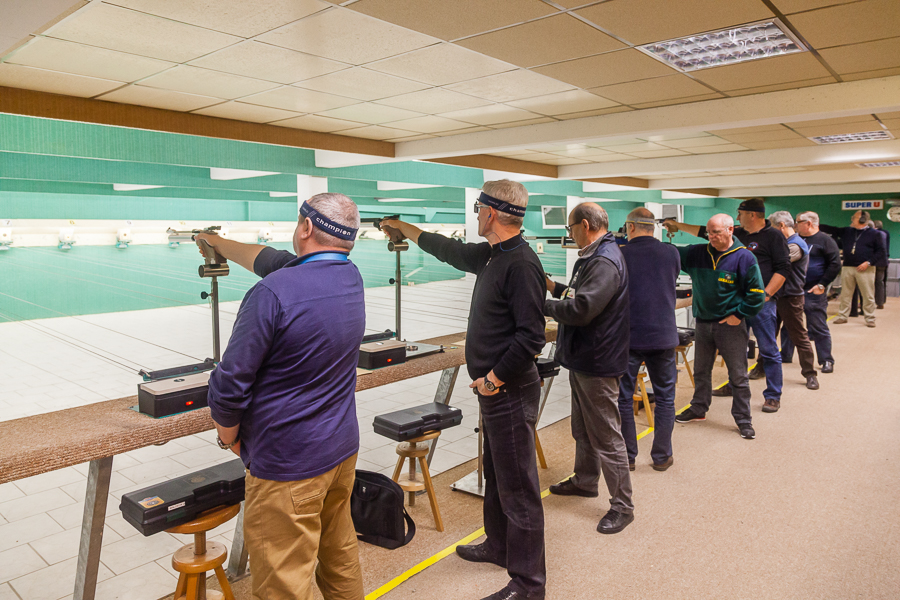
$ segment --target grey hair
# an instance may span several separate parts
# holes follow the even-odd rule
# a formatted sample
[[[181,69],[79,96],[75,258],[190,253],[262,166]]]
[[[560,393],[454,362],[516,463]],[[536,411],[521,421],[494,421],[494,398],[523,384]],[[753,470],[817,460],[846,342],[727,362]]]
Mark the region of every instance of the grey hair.
[[[652,220],[655,218],[653,214],[649,209],[642,207],[638,207],[631,211],[626,218],[626,222],[630,222],[636,231],[647,233],[654,233],[656,227],[651,223],[647,223],[633,222],[634,219],[647,219]]]
[[[590,231],[608,230],[609,226],[609,220],[607,212],[602,207],[595,203],[591,202],[584,202],[574,207],[570,214],[572,218],[573,223],[577,223],[587,219]]]
[[[787,211],[777,211],[769,215],[768,219],[771,223],[776,224],[782,225],[793,229],[795,227],[795,223],[793,218],[791,214]]]
[[[306,203],[322,215],[339,224],[354,229],[360,229],[360,217],[357,205],[345,195],[337,193],[320,193],[311,197]],[[347,249],[352,250],[355,244],[355,240],[344,240],[334,236],[314,226],[313,231],[313,238],[320,245]]]
[[[815,212],[811,211],[806,211],[797,215],[796,220],[799,221],[807,221],[816,226],[818,226],[820,222],[819,215]]]
[[[710,218],[709,222],[715,221],[721,223],[722,226],[727,228],[730,227],[734,227],[734,219],[730,215],[723,213],[719,213]]]
[[[527,190],[521,183],[506,179],[501,180],[491,181],[485,182],[482,189],[487,195],[523,208],[527,207],[529,197]],[[497,218],[498,222],[506,226],[513,227],[521,227],[525,218],[497,211]]]

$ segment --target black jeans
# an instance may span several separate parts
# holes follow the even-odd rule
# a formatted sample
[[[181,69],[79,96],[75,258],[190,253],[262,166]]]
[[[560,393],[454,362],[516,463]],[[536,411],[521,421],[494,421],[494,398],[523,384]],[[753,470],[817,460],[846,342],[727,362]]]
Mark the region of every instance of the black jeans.
[[[511,579],[510,588],[523,594],[543,594],[546,577],[544,537],[544,518],[536,459],[535,432],[541,389],[539,379],[529,383],[516,386],[505,385],[498,394],[491,396],[478,396],[484,433],[483,458],[485,485],[483,512],[487,548],[497,556],[506,557],[508,573]]]
[[[877,306],[884,306],[886,299],[886,288],[888,267],[876,267],[875,290],[875,301]]]
[[[691,404],[692,409],[698,414],[706,414],[710,407],[712,386],[711,375],[715,360],[716,349],[724,359],[733,393],[732,414],[737,425],[751,423],[750,402],[751,395],[747,365],[747,349],[749,338],[748,330],[744,321],[736,326],[714,322],[698,322],[695,331],[695,352],[694,365],[695,389]]]
[[[817,294],[806,293],[804,307],[809,338],[815,344],[818,363],[823,366],[826,361],[834,362],[832,351],[832,342],[829,328],[827,322],[827,315],[828,301],[825,294],[815,295]],[[794,351],[794,346],[789,337],[785,339],[782,335],[782,359],[791,359]]]
[[[655,398],[653,442],[651,450],[651,457],[654,463],[663,463],[673,454],[671,442],[675,416],[675,401],[677,378],[677,361],[675,350],[630,350],[628,370],[621,376],[618,402],[622,425],[622,433],[627,447],[629,462],[634,462],[638,452],[638,446],[633,408],[633,397],[635,393],[636,381],[641,364],[645,362]]]

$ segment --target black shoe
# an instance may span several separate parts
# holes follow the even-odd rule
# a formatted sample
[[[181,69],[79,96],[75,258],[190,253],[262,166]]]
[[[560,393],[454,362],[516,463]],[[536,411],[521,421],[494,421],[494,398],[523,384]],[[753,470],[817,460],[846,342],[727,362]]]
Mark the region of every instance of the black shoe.
[[[636,466],[635,462],[629,462],[629,471],[635,471],[636,467]]]
[[[755,431],[750,424],[740,424],[738,425],[741,437],[745,439],[755,439]]]
[[[579,488],[572,482],[572,478],[550,486],[550,492],[555,495],[568,496],[579,496],[591,498],[599,497],[599,492],[596,491],[592,492]]]
[[[653,463],[652,468],[657,471],[665,471],[674,464],[673,457],[670,455],[666,460],[661,463]]]
[[[536,593],[526,594],[512,590],[508,586],[495,593],[481,600],[544,600],[545,596],[544,592]]]
[[[605,534],[614,534],[620,532],[635,519],[633,514],[626,514],[610,509],[604,517],[600,521],[597,528],[597,532]]]
[[[705,414],[700,414],[699,412],[695,412],[693,407],[691,407],[686,410],[675,417],[675,421],[681,423],[686,423],[694,421],[702,421],[706,420]]]
[[[812,375],[807,377],[806,388],[812,390],[819,390],[819,384],[816,375]]]
[[[726,383],[726,384],[718,388],[712,389],[711,395],[717,397],[733,397],[733,391],[730,383]]]
[[[482,562],[491,563],[503,568],[507,568],[507,562],[505,557],[501,557],[485,548],[485,543],[474,545],[460,545],[456,546],[456,552],[459,557],[469,562]]]
[[[765,373],[763,365],[761,360],[756,363],[756,364],[752,370],[748,374],[750,380],[757,380],[765,378]]]
[[[821,369],[822,373],[833,373],[834,369],[834,365],[833,361],[825,361],[825,362]]]

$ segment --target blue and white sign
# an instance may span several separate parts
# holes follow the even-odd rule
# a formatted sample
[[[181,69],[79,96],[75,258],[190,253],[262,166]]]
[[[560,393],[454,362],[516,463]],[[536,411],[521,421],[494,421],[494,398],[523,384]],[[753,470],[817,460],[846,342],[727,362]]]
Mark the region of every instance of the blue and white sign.
[[[882,210],[884,207],[884,200],[850,200],[848,201],[842,201],[842,210],[850,210],[854,211],[861,210],[865,210],[869,211],[874,210]]]

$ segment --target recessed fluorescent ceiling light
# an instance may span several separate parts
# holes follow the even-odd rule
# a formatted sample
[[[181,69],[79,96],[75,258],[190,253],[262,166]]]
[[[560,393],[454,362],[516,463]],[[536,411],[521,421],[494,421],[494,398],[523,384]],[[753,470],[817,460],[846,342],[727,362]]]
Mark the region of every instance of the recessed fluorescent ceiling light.
[[[818,144],[824,144],[845,143],[871,141],[885,140],[894,139],[888,131],[879,130],[879,131],[862,132],[856,133],[836,135],[810,137],[810,139]]]
[[[376,198],[377,201],[383,203],[389,203],[412,202],[447,202],[445,201],[440,201],[419,199],[407,198]]]
[[[294,197],[298,196],[298,192],[269,192],[270,197],[276,198],[281,197]]]
[[[388,191],[399,190],[418,189],[440,187],[439,185],[427,184],[381,181],[377,181],[377,189],[380,191]]]
[[[900,166],[900,161],[888,161],[886,162],[878,162],[860,163],[856,166],[864,168],[891,167],[895,167]]]
[[[277,172],[224,168],[210,168],[210,178],[213,180],[222,180],[224,181],[274,175],[281,174]]]
[[[114,191],[138,191],[143,190],[161,188],[165,186],[157,185],[150,185],[128,184],[113,184]]]
[[[805,51],[805,47],[788,32],[777,18],[759,22],[641,46],[637,49],[683,72],[687,72]]]

